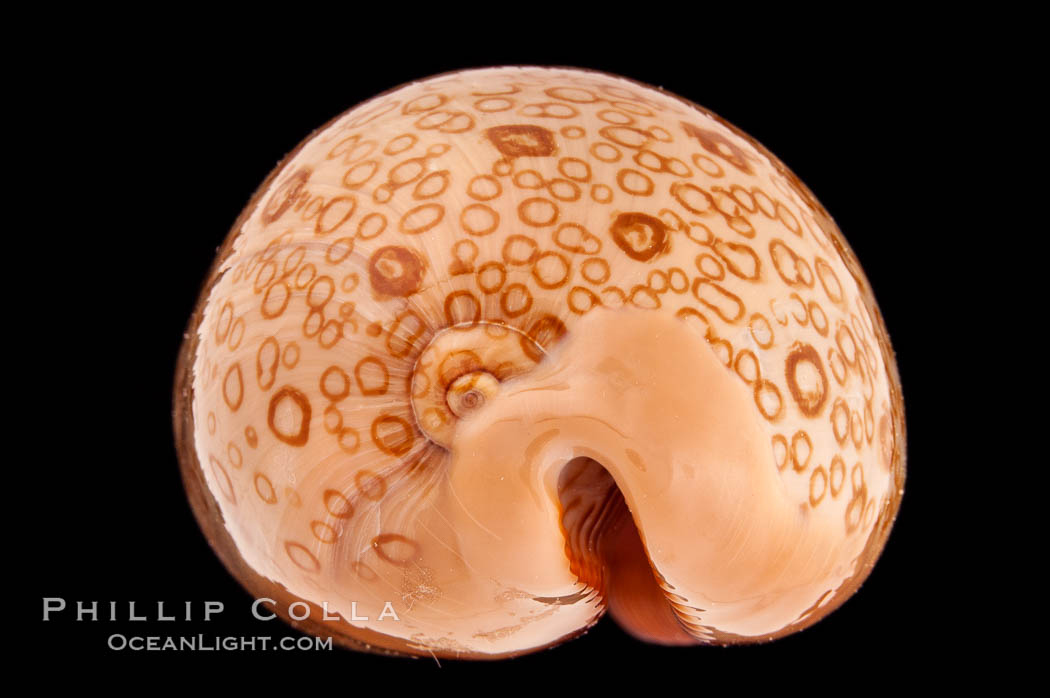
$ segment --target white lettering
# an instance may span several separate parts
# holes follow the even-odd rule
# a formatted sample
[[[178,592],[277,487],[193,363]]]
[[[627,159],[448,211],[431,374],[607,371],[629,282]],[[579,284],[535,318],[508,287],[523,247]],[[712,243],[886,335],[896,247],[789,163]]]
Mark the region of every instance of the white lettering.
[[[259,620],[266,621],[276,618],[276,614],[272,613],[268,615],[262,615],[259,610],[260,605],[267,603],[271,605],[275,605],[275,601],[269,598],[262,598],[254,601],[252,605],[252,613],[255,618]]]
[[[204,621],[209,621],[214,613],[215,614],[222,613],[224,609],[224,604],[219,601],[205,601]]]
[[[96,601],[90,603],[90,609],[86,609],[84,602],[78,601],[77,604],[77,620],[81,621],[85,615],[90,615],[92,621],[97,621],[97,608],[98,602]]]
[[[46,621],[50,620],[50,613],[53,611],[61,611],[65,609],[66,603],[63,598],[53,597],[48,598],[44,598],[44,615],[43,620]]]
[[[309,607],[305,602],[299,601],[291,604],[288,608],[288,612],[291,618],[295,620],[303,620],[309,617]],[[303,615],[296,615],[295,608],[301,606],[303,610]]]
[[[383,610],[379,616],[377,620],[383,620],[388,617],[391,617],[395,620],[400,620],[390,601],[385,602]]]

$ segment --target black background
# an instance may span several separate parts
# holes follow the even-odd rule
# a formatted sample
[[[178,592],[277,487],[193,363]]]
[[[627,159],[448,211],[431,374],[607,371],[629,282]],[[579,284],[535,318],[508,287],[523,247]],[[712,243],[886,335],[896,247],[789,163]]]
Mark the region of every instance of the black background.
[[[396,32],[312,21],[313,33],[348,37],[316,45],[245,30],[242,41],[185,31],[128,33],[95,31],[41,46],[55,62],[33,97],[46,147],[30,241],[54,265],[55,285],[29,289],[48,308],[39,355],[55,388],[33,398],[46,454],[31,467],[37,514],[22,525],[31,590],[21,605],[34,638],[31,652],[95,677],[172,676],[206,670],[263,678],[287,674],[341,677],[346,691],[364,676],[395,676],[403,687],[576,674],[586,681],[628,675],[655,680],[678,672],[707,685],[809,684],[832,676],[845,687],[889,685],[905,669],[937,674],[930,644],[944,647],[961,639],[943,624],[958,617],[958,562],[948,558],[943,481],[947,358],[935,351],[938,317],[927,312],[945,292],[946,237],[970,234],[945,228],[935,210],[949,166],[938,162],[953,123],[944,106],[956,98],[963,72],[963,49],[933,46],[920,29],[873,27],[839,17],[841,32],[784,26],[760,35],[701,26],[706,19],[699,10],[659,36],[640,26],[588,32],[573,24],[537,37],[475,36],[462,27],[422,30],[409,41]],[[599,69],[657,85],[711,109],[760,141],[799,174],[835,218],[858,256],[874,288],[899,360],[909,432],[906,495],[885,552],[864,587],[840,609],[805,632],[760,647],[671,649],[639,644],[606,619],[585,636],[552,650],[497,663],[394,659],[344,652],[119,652],[106,648],[109,635],[295,635],[279,621],[262,623],[250,617],[250,599],[212,554],[185,501],[171,434],[171,391],[177,350],[209,265],[236,216],[275,164],[314,129],[359,102],[404,82],[459,68],[501,64],[565,65]],[[40,620],[43,596],[117,603],[125,619],[129,600],[152,617],[158,600],[175,609],[192,600],[198,620],[204,600],[223,600],[226,611],[213,622],[74,622],[70,610],[46,624]]]

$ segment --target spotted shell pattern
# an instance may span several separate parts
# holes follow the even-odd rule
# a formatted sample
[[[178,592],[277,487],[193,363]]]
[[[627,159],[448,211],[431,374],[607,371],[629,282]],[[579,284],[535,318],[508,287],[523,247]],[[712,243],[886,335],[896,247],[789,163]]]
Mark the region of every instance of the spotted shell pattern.
[[[795,176],[760,145],[700,107],[625,79],[573,69],[504,68],[466,71],[409,84],[356,107],[316,132],[274,172],[231,234],[203,298],[192,366],[193,444],[208,488],[248,566],[303,598],[323,598],[346,619],[354,598],[358,614],[376,617],[389,598],[403,621],[394,629],[373,621],[362,625],[401,637],[410,648],[499,653],[502,640],[541,618],[552,626],[543,641],[549,642],[600,616],[600,603],[559,625],[556,609],[523,612],[520,627],[479,629],[471,642],[443,637],[438,623],[414,617],[442,595],[441,571],[428,563],[437,538],[412,526],[412,506],[441,488],[450,454],[426,434],[457,418],[437,401],[420,411],[420,396],[448,386],[472,360],[469,352],[431,357],[425,349],[444,328],[470,325],[521,349],[508,371],[526,371],[594,309],[630,307],[677,316],[702,336],[724,366],[751,394],[784,488],[801,507],[839,527],[859,552],[885,538],[903,479],[903,424],[892,352],[867,280],[832,220]],[[519,592],[503,588],[500,603],[515,603]],[[704,638],[702,618],[693,629]]]

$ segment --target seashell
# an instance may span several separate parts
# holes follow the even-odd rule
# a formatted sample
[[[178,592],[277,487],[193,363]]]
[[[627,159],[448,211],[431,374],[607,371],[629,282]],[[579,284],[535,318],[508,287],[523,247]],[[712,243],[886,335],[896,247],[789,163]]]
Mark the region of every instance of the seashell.
[[[589,629],[607,610],[631,635],[667,645],[766,641],[807,627],[840,605],[866,578],[886,541],[903,491],[905,434],[899,381],[887,333],[864,273],[833,221],[806,187],[769,151],[716,116],[680,98],[622,78],[583,70],[527,67],[468,70],[405,85],[354,108],[315,132],[278,166],[235,223],[204,288],[181,354],[175,397],[175,423],[183,473],[193,510],[217,553],[246,588],[302,630],[363,650],[469,658],[512,656],[555,644]]]

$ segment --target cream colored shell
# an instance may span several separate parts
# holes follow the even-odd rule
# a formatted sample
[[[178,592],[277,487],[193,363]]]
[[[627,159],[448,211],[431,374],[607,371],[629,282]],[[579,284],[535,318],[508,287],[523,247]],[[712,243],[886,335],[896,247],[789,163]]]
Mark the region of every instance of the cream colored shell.
[[[238,553],[253,571],[305,599],[370,632],[368,642],[410,652],[473,656],[511,654],[547,645],[592,625],[604,607],[572,571],[559,522],[557,465],[584,454],[602,463],[625,494],[658,579],[682,624],[698,642],[768,638],[805,625],[848,596],[866,575],[888,534],[903,483],[903,422],[892,352],[864,275],[828,215],[789,171],[755,142],[693,104],[618,77],[570,69],[497,68],[459,72],[404,86],[350,110],[314,134],[278,169],[236,227],[202,299],[202,314],[189,342],[192,451]],[[477,416],[463,422],[441,397],[457,378],[480,371],[498,378],[479,387]],[[573,427],[588,415],[612,427],[601,434]],[[620,378],[599,368],[618,356],[626,359]],[[558,437],[539,422],[548,411]],[[609,391],[618,379],[627,397]]]

